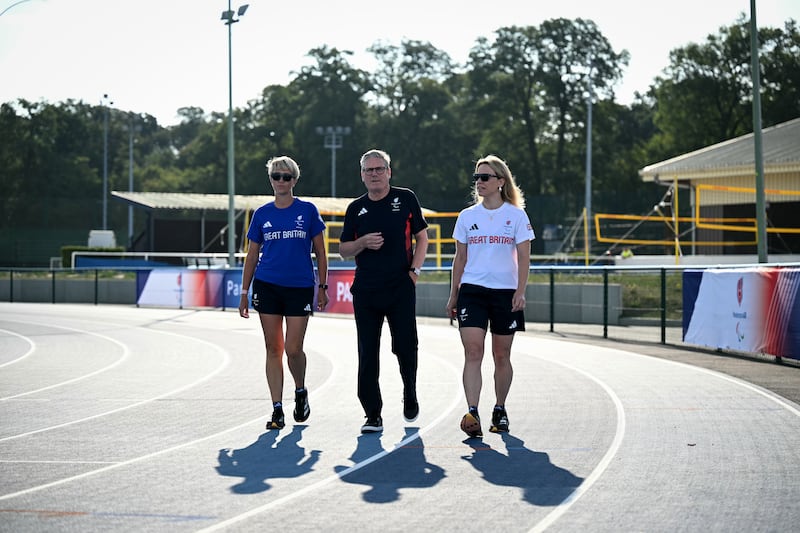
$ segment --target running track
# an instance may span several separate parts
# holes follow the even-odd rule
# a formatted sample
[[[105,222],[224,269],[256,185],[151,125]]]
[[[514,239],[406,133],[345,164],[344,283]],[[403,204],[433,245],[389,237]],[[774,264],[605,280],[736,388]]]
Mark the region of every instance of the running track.
[[[363,415],[356,397],[355,327],[349,317],[317,315],[310,322],[306,345],[312,417],[302,425],[293,424],[291,381],[286,379],[287,427],[279,432],[263,430],[271,410],[266,391],[261,333],[256,316],[246,321],[231,311],[12,303],[0,307],[0,531],[385,531],[798,531],[800,407],[764,389],[721,373],[631,352],[636,347],[597,347],[528,334],[516,336],[513,354],[515,378],[508,404],[511,433],[467,440],[457,425],[465,408],[460,379],[462,355],[457,331],[444,320],[420,321],[419,418],[413,425],[402,421],[401,382],[385,331],[382,367],[385,431],[380,435],[360,435]],[[486,357],[481,412],[487,420],[493,399],[491,360]]]

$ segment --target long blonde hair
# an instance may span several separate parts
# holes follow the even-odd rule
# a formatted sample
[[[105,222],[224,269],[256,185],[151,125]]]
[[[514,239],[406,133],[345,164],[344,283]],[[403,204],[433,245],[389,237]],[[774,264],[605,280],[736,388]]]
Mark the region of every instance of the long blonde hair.
[[[490,154],[479,159],[475,165],[475,173],[480,165],[483,164],[489,165],[495,174],[500,178],[505,179],[505,184],[500,190],[501,197],[504,202],[508,202],[520,208],[525,208],[524,194],[517,184],[510,170],[505,161],[495,155]],[[478,194],[476,188],[473,188],[472,196],[474,203],[478,203],[483,200]]]

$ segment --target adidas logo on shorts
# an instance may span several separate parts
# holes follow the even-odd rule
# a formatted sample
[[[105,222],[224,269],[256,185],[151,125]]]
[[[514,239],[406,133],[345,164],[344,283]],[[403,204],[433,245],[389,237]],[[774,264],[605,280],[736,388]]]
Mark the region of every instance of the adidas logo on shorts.
[[[307,304],[304,309],[304,311],[309,312],[313,311],[312,310],[310,304]]]

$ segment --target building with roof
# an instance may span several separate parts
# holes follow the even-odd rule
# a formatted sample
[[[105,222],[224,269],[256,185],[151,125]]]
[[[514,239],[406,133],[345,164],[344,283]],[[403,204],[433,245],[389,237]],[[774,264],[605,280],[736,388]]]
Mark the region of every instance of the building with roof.
[[[694,249],[696,254],[751,254],[756,252],[755,152],[754,135],[751,133],[647,166],[638,171],[643,181],[659,183],[672,188],[680,199],[681,205],[691,205],[696,224],[691,240],[704,243],[720,243],[699,245]],[[800,253],[800,141],[800,117],[762,130],[762,154],[769,253]]]

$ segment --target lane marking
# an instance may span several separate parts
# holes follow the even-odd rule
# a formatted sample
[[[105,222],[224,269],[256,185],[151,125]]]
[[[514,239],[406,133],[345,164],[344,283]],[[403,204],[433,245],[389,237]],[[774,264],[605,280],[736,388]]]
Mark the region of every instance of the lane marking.
[[[453,400],[447,409],[443,409],[440,415],[431,422],[416,432],[406,437],[389,450],[383,450],[339,472],[312,484],[306,486],[277,499],[198,531],[198,533],[216,531],[220,530],[276,507],[321,488],[326,485],[347,475],[357,471],[395,451],[405,448],[409,443],[417,439],[422,435],[429,432],[446,418],[454,411],[462,400],[462,390],[457,387]],[[420,351],[419,356],[433,357],[441,362],[458,376],[461,372],[447,361],[437,355],[432,356]]]
[[[554,523],[570,509],[592,486],[604,473],[610,465],[612,460],[620,448],[626,431],[626,419],[624,407],[620,399],[609,385],[590,373],[563,362],[544,358],[540,356],[531,355],[541,360],[556,364],[580,374],[594,382],[604,390],[613,403],[616,411],[616,430],[610,446],[597,465],[578,487],[549,513],[528,531],[533,532],[543,532]]]
[[[259,421],[263,422],[270,415],[260,415],[260,416],[216,433],[169,447],[152,453],[137,457],[128,460],[110,464],[104,467],[26,489],[0,496],[0,501],[50,488],[85,478],[121,467],[137,463],[218,437],[254,424]],[[221,348],[206,341],[197,341],[211,345],[224,355],[224,362],[215,372],[196,382],[196,384],[209,379],[227,366],[230,359],[230,354]],[[330,362],[331,373],[321,386],[315,390],[319,391],[324,390],[329,384],[334,382],[333,378],[336,376],[336,367],[329,356],[324,356]],[[174,335],[179,337],[194,338],[184,335],[161,331],[161,333]],[[118,412],[135,406],[133,405],[111,411],[107,414]],[[136,406],[158,399],[157,397],[153,399],[140,402]],[[100,414],[82,420],[88,420],[105,415]],[[76,421],[53,427],[59,427],[72,424]],[[190,386],[187,386],[172,392],[178,392]],[[150,329],[137,326],[137,328]]]
[[[28,343],[29,347],[28,351],[22,355],[10,361],[0,364],[0,368],[16,363],[26,358],[36,350],[36,343],[30,338],[10,330],[0,329],[0,332],[7,333],[12,336],[17,337]]]
[[[626,426],[625,411],[621,401],[611,388],[598,378],[569,364],[539,356],[531,356],[560,365],[584,375],[602,387],[612,400],[617,411],[617,431],[610,447],[604,456],[592,472],[576,490],[571,493],[563,502],[529,530],[531,532],[542,532],[552,525],[569,510],[572,505],[591,488],[594,483],[602,476],[621,446]],[[742,380],[729,376],[725,374],[689,364],[623,350],[609,349],[625,355],[654,360],[710,375],[739,386],[756,393],[772,401],[796,416],[800,416],[800,411],[780,396]]]
[[[177,337],[187,339],[207,345],[211,347],[222,356],[222,361],[220,365],[210,373],[192,382],[190,382],[176,389],[171,390],[156,396],[114,409],[79,419],[6,437],[0,438],[0,442],[3,442],[65,427],[106,416],[144,405],[179,393],[192,388],[210,379],[219,373],[228,366],[231,358],[230,354],[225,350],[218,346],[207,341],[197,339],[186,335],[150,329],[139,326],[134,326],[134,329],[143,329]],[[120,344],[126,351],[126,358],[128,355],[127,346]],[[63,383],[69,383],[79,379],[74,379]],[[100,373],[96,372],[83,377]],[[48,387],[40,390],[45,390],[53,387]],[[120,363],[116,362],[113,366]]]
[[[101,334],[69,327],[49,324],[46,327],[56,328],[97,337],[108,341],[121,347],[122,351],[122,356],[113,363],[90,373],[34,390],[29,391],[1,398],[0,401],[5,401],[25,396],[60,387],[80,381],[107,371],[119,365],[129,357],[130,352],[126,346],[120,342],[116,340]],[[31,324],[30,322],[16,321],[11,321],[24,324]]]

